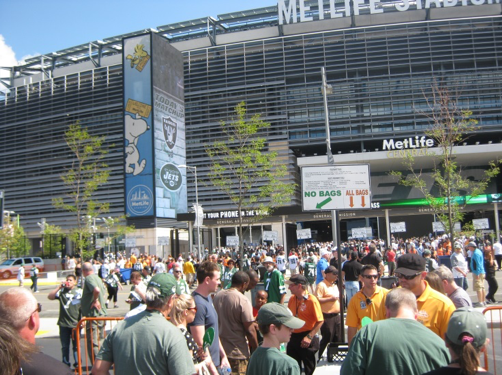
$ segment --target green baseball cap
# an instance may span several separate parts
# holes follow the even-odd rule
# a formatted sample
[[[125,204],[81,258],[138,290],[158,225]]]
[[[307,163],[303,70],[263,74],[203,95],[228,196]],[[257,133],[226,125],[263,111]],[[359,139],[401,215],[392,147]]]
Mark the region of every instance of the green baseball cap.
[[[483,314],[470,307],[463,307],[454,311],[449,321],[446,335],[451,342],[457,345],[462,345],[467,341],[471,342],[477,348],[481,347],[486,343],[487,328],[487,324],[484,318]]]
[[[290,310],[285,306],[281,304],[274,302],[270,302],[261,307],[258,312],[257,321],[260,324],[268,325],[269,324],[281,324],[286,326],[292,329],[298,329],[304,326],[305,322],[304,321],[293,316]]]
[[[170,296],[174,294],[181,294],[179,286],[174,276],[168,273],[158,273],[152,277],[148,285],[149,289],[151,287],[155,288],[160,291],[161,297],[165,297]]]

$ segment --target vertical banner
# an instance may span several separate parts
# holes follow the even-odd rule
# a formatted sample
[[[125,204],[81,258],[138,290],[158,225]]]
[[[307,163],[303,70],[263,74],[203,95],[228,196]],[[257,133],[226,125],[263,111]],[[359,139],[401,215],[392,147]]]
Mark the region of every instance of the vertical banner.
[[[132,217],[154,216],[154,181],[153,174],[154,170],[152,146],[153,142],[153,131],[152,126],[153,118],[152,105],[151,68],[152,64],[151,57],[151,34],[123,39],[123,66],[124,88],[124,125],[125,159],[125,189],[126,215]]]
[[[170,45],[166,39],[156,34],[152,34],[152,67],[154,110],[153,122],[154,126],[155,186],[156,206],[156,216],[164,218],[176,218],[177,213],[187,213],[188,209],[187,205],[186,168],[178,168],[178,166],[186,164],[185,112],[184,99],[183,64],[183,56],[179,51]]]

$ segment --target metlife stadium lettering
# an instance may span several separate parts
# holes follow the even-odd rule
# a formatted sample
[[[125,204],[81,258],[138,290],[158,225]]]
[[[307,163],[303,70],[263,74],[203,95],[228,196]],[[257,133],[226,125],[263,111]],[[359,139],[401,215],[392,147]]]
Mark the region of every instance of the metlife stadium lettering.
[[[394,8],[398,11],[417,10],[424,9],[454,7],[459,5],[464,6],[491,4],[500,4],[502,0],[416,0],[418,1],[403,0],[398,3],[384,3],[374,0],[354,0],[352,9],[350,5],[351,0],[345,0],[341,1],[329,0],[329,6],[325,7],[324,0],[318,0],[318,13],[315,18],[309,5],[306,4],[306,0],[278,0],[278,16],[280,25],[292,23],[313,21],[329,18],[333,19],[352,16],[352,13],[356,16],[360,15],[360,10],[369,8],[370,14],[375,14],[384,13],[390,10],[389,8]]]
[[[383,150],[394,150],[422,148],[429,148],[434,146],[434,140],[424,136],[418,137],[420,136],[415,136],[414,138],[410,137],[401,141],[396,141],[393,139],[383,140]]]

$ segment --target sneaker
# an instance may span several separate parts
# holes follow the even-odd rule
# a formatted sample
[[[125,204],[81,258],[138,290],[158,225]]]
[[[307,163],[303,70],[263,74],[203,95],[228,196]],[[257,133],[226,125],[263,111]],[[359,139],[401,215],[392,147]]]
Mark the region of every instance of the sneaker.
[[[473,303],[473,307],[477,308],[482,307],[484,307],[484,304],[479,302],[475,302],[477,303]]]
[[[116,303],[114,306],[114,308],[118,308],[119,307]]]
[[[494,303],[490,300],[488,298],[485,302],[485,305],[488,305]]]
[[[106,308],[108,308],[108,302],[106,302],[105,305]]]

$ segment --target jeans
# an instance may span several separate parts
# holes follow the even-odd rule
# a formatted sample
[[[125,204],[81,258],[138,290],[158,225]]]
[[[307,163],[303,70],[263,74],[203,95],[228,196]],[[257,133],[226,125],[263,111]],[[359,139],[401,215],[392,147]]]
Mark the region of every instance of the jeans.
[[[38,292],[38,277],[31,277],[32,283],[31,287],[29,288],[31,289],[35,292]]]
[[[70,356],[69,358],[70,350],[70,340],[72,345],[73,351],[73,359],[75,366],[78,362],[77,351],[76,337],[72,337],[73,328],[65,327],[60,326],[60,340],[62,348],[62,362],[71,367]]]
[[[351,298],[359,291],[359,282],[357,281],[345,281],[345,288],[347,300],[347,307],[349,303]]]

